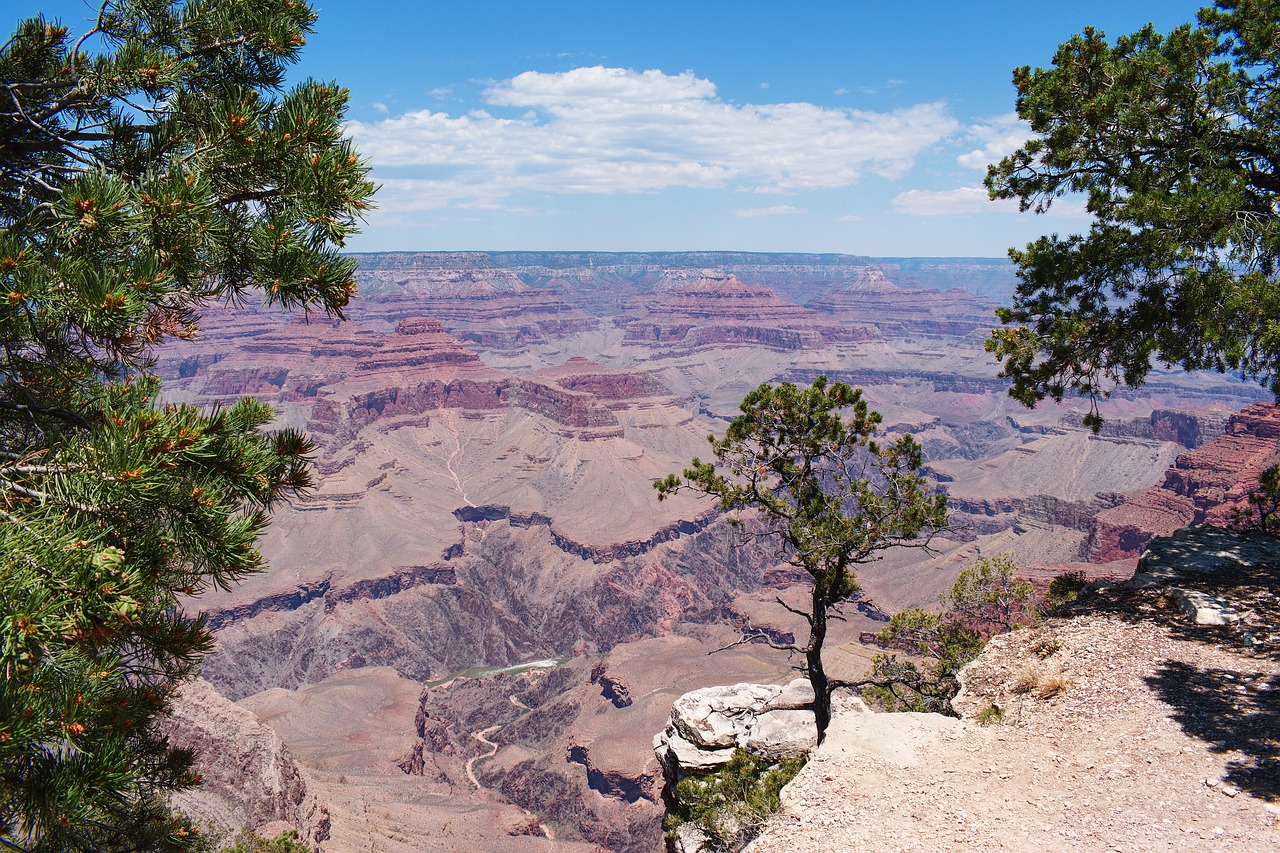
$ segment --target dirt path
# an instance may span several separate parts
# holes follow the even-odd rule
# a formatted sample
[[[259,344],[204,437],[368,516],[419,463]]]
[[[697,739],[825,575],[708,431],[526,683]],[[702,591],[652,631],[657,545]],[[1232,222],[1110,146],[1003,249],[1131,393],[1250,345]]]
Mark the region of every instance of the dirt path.
[[[956,701],[965,721],[923,715],[849,714],[836,719],[824,747],[784,793],[784,811],[749,849],[750,853],[811,853],[848,850],[923,851],[1001,850],[1016,853],[1067,850],[1077,853],[1182,850],[1276,851],[1280,843],[1280,663],[1183,637],[1158,624],[1127,622],[1117,616],[1098,616],[999,637],[966,677],[966,692]],[[993,704],[1003,709],[1003,722],[984,727],[971,720]],[[1066,687],[1054,695],[1044,688],[1056,679]]]
[[[442,414],[442,419],[445,426],[453,438],[455,446],[446,460],[445,466],[447,472],[454,482],[458,492],[464,502],[469,506],[476,506],[469,497],[456,471],[453,466],[455,461],[463,452],[463,448],[459,433],[457,411],[453,409],[443,409]]]
[[[465,771],[470,781],[478,791],[484,788],[475,775],[474,766],[479,761],[493,757],[500,746],[487,738],[488,736],[495,733],[501,729],[502,725],[495,725],[471,733],[471,737],[490,749],[486,754],[474,756],[465,763]]]
[[[494,725],[471,733],[471,737],[490,749],[486,754],[474,756],[465,763],[465,771],[468,778],[477,791],[483,791],[484,787],[475,775],[474,768],[479,761],[492,758],[500,747],[488,737],[502,729],[504,725]],[[513,693],[507,696],[511,704],[525,711],[518,720],[528,713],[532,712],[532,708],[523,702]],[[539,826],[548,840],[555,841],[555,834],[551,827],[540,821]],[[521,809],[526,815],[536,818],[535,814],[525,809]]]

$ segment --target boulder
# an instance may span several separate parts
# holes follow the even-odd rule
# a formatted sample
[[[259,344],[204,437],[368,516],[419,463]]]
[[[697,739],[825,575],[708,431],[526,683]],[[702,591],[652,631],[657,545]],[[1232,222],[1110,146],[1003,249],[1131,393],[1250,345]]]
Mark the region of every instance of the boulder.
[[[671,723],[683,738],[700,747],[714,749],[730,748],[741,745],[756,715],[764,711],[766,704],[783,691],[778,685],[742,684],[705,688],[683,695],[674,703],[671,714]]]
[[[741,746],[748,751],[771,761],[780,761],[810,752],[816,744],[816,724],[813,710],[771,710],[757,716]]]
[[[655,754],[670,778],[680,778],[689,774],[703,774],[713,772],[729,762],[736,748],[714,749],[703,748],[690,742],[668,727],[668,729],[654,738],[654,748]]]
[[[774,762],[809,752],[816,743],[816,724],[812,709],[813,692],[806,678],[797,678],[785,686],[746,683],[705,688],[681,696],[673,705],[668,727],[654,739],[654,749],[669,783],[673,784],[686,776],[713,772],[728,762],[736,749],[741,748]]]
[[[781,710],[797,710],[811,708],[815,697],[812,686],[808,679],[802,677],[793,680],[783,687],[781,692],[766,703],[764,709],[766,711]]]
[[[1224,601],[1200,591],[1174,587],[1170,592],[1185,614],[1197,625],[1232,625],[1241,621],[1238,612],[1230,605]]]

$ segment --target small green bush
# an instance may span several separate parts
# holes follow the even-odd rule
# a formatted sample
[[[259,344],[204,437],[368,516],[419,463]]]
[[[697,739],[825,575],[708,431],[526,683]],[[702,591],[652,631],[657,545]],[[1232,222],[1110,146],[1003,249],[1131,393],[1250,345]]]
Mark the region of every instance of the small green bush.
[[[983,726],[989,726],[1003,722],[1005,713],[1004,708],[995,703],[991,703],[980,711],[977,718],[977,722]]]
[[[1032,649],[1040,659],[1046,659],[1057,653],[1062,647],[1061,641],[1056,638],[1045,637],[1040,639]]]
[[[949,703],[959,689],[956,673],[979,654],[990,637],[1037,621],[1033,586],[1018,576],[1018,568],[1011,555],[997,554],[963,570],[950,589],[938,597],[943,611],[933,612],[915,608],[897,613],[877,636],[882,647],[899,650],[918,659],[917,663],[894,654],[875,655],[870,671],[862,683],[862,698],[884,711],[915,711],[954,714]]]
[[[270,839],[265,839],[259,836],[248,828],[244,828],[236,836],[232,845],[223,849],[222,853],[311,853],[310,848],[304,843],[299,840],[298,833],[294,830],[288,830]]]
[[[664,818],[664,827],[671,836],[681,824],[692,823],[707,836],[710,851],[738,851],[758,834],[766,818],[780,809],[780,790],[792,780],[807,761],[807,756],[800,756],[775,763],[738,748],[728,764],[715,773],[702,777],[688,777],[676,785],[677,801]]]
[[[1051,581],[1048,588],[1047,595],[1049,604],[1054,608],[1076,601],[1088,582],[1084,572],[1075,571],[1057,575]]]

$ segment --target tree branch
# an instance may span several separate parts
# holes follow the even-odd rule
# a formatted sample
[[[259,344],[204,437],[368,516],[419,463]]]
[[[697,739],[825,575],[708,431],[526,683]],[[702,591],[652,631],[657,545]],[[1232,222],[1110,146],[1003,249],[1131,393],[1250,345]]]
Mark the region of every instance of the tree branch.
[[[775,596],[775,601],[786,610],[794,614],[802,617],[807,621],[811,628],[813,624],[813,616],[809,613],[793,607],[785,603],[779,596]]]

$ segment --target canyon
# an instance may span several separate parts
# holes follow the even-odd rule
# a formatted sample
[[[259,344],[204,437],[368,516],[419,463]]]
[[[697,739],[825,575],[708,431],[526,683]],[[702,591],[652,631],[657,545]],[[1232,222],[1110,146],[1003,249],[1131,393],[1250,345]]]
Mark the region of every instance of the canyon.
[[[316,848],[334,851],[478,850],[652,851],[660,846],[661,772],[650,748],[677,697],[696,688],[741,681],[781,684],[791,680],[789,661],[763,644],[733,644],[745,628],[781,638],[803,632],[785,606],[805,591],[770,546],[705,501],[683,494],[659,503],[650,483],[707,454],[706,436],[722,432],[745,394],[764,382],[805,382],[820,374],[863,387],[888,436],[910,431],[925,446],[927,473],[950,495],[953,529],[929,551],[901,550],[860,568],[863,599],[832,636],[829,669],[857,675],[876,650],[858,642],[894,610],[932,604],[966,564],[1007,551],[1036,579],[1075,569],[1094,577],[1129,575],[1145,542],[1191,521],[1225,519],[1280,449],[1280,419],[1264,390],[1225,376],[1155,371],[1148,386],[1100,401],[1106,424],[1096,435],[1081,425],[1082,405],[1016,405],[981,345],[1014,281],[1007,261],[731,253],[399,253],[359,256],[359,292],[346,321],[282,314],[254,305],[209,307],[202,338],[166,348],[157,365],[169,399],[212,406],[250,393],[276,406],[279,423],[304,427],[316,443],[317,488],[278,511],[263,545],[271,570],[187,602],[207,615],[219,643],[202,670],[211,687],[276,735],[308,781],[305,804],[272,819],[325,812],[324,840],[310,827]],[[265,816],[242,804],[217,814]]]

